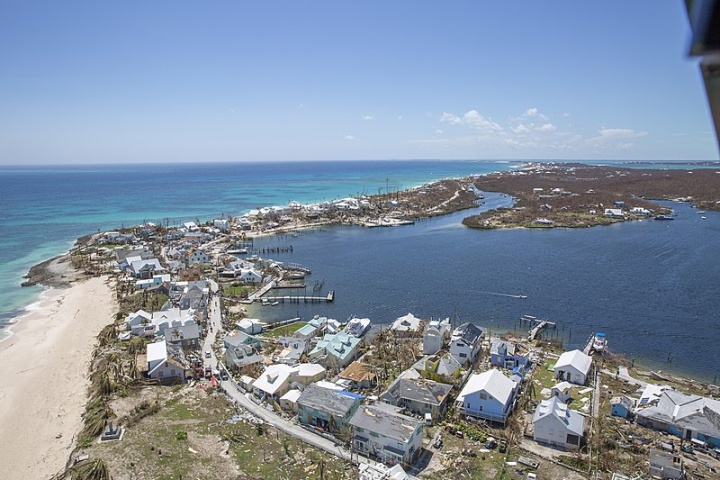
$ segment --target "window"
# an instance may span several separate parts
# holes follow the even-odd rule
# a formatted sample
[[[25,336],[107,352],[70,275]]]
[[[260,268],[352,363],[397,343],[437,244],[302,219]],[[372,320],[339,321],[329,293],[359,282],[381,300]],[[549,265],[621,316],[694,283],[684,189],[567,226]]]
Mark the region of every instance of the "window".
[[[459,353],[459,357],[462,358],[466,358],[467,356],[467,354],[463,353]]]
[[[552,428],[549,429],[549,434],[550,436],[554,436],[555,434],[554,429]]]
[[[479,395],[480,399],[485,400],[487,400],[488,396],[486,393],[480,393]]]

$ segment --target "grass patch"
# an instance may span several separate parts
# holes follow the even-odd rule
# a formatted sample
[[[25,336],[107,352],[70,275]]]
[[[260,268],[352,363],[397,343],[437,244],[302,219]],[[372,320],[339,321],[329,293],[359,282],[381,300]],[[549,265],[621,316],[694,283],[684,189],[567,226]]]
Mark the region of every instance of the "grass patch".
[[[305,322],[296,322],[286,326],[279,327],[269,330],[263,331],[263,336],[271,338],[277,338],[283,336],[292,336],[296,332],[308,324]]]
[[[161,407],[152,415],[140,418],[135,425],[128,426],[122,441],[99,444],[94,442],[77,453],[88,453],[92,459],[101,459],[106,463],[113,479],[146,478],[176,480],[182,478],[224,479],[231,478],[262,479],[279,479],[294,478],[319,479],[322,471],[323,478],[336,480],[357,478],[357,470],[343,461],[309,446],[270,427],[264,426],[264,435],[257,435],[257,427],[251,423],[229,424],[225,422],[236,413],[236,408],[221,394],[208,394],[201,389],[188,387],[180,391],[158,386],[152,388],[157,391]]]

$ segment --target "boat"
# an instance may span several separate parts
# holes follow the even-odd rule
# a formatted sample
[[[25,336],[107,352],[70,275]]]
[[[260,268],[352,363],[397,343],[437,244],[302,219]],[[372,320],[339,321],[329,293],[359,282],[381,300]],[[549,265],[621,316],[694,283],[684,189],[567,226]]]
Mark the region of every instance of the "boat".
[[[604,352],[606,345],[606,340],[604,332],[597,332],[593,340],[592,349],[596,352]]]
[[[248,253],[247,249],[242,248],[240,249],[231,249],[226,251],[226,253],[231,255],[246,254]]]
[[[663,214],[655,216],[655,220],[667,221],[668,220],[674,220],[674,218],[672,216],[668,215],[661,215]]]
[[[362,318],[362,319],[352,317],[348,322],[343,331],[347,334],[354,337],[359,338],[363,336],[367,332],[370,327],[371,321],[367,318]]]
[[[278,301],[274,301],[269,305],[274,306],[280,305],[279,304],[279,302]]]

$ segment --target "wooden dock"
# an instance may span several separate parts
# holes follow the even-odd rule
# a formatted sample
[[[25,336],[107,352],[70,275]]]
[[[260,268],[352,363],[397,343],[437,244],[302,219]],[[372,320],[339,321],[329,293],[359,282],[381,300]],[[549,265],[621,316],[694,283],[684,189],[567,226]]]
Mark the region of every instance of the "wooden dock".
[[[546,328],[556,328],[556,322],[551,321],[542,319],[538,319],[534,317],[528,315],[524,315],[521,319],[521,321],[525,321],[536,324],[529,330],[528,340],[531,341],[535,340],[539,333]]]
[[[307,303],[330,302],[334,301],[335,294],[334,289],[325,296],[307,296],[303,295],[293,296],[271,296],[263,297],[263,300],[267,300],[268,302],[291,303]]]
[[[295,263],[287,263],[283,265],[283,267],[286,271],[287,270],[299,271],[309,275],[312,271],[308,268],[302,265]]]

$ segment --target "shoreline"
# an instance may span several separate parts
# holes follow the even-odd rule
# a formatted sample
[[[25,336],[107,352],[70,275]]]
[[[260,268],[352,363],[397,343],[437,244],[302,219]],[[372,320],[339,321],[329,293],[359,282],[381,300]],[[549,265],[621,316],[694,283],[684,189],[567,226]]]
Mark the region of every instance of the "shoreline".
[[[0,343],[0,362],[4,365],[0,378],[0,438],[4,448],[0,450],[0,463],[4,465],[9,478],[46,478],[63,469],[75,445],[75,438],[82,428],[82,417],[87,403],[88,371],[98,332],[111,321],[115,304],[113,293],[105,277],[95,277],[62,289],[52,288],[43,291],[37,307],[21,316],[12,325],[12,333]]]

